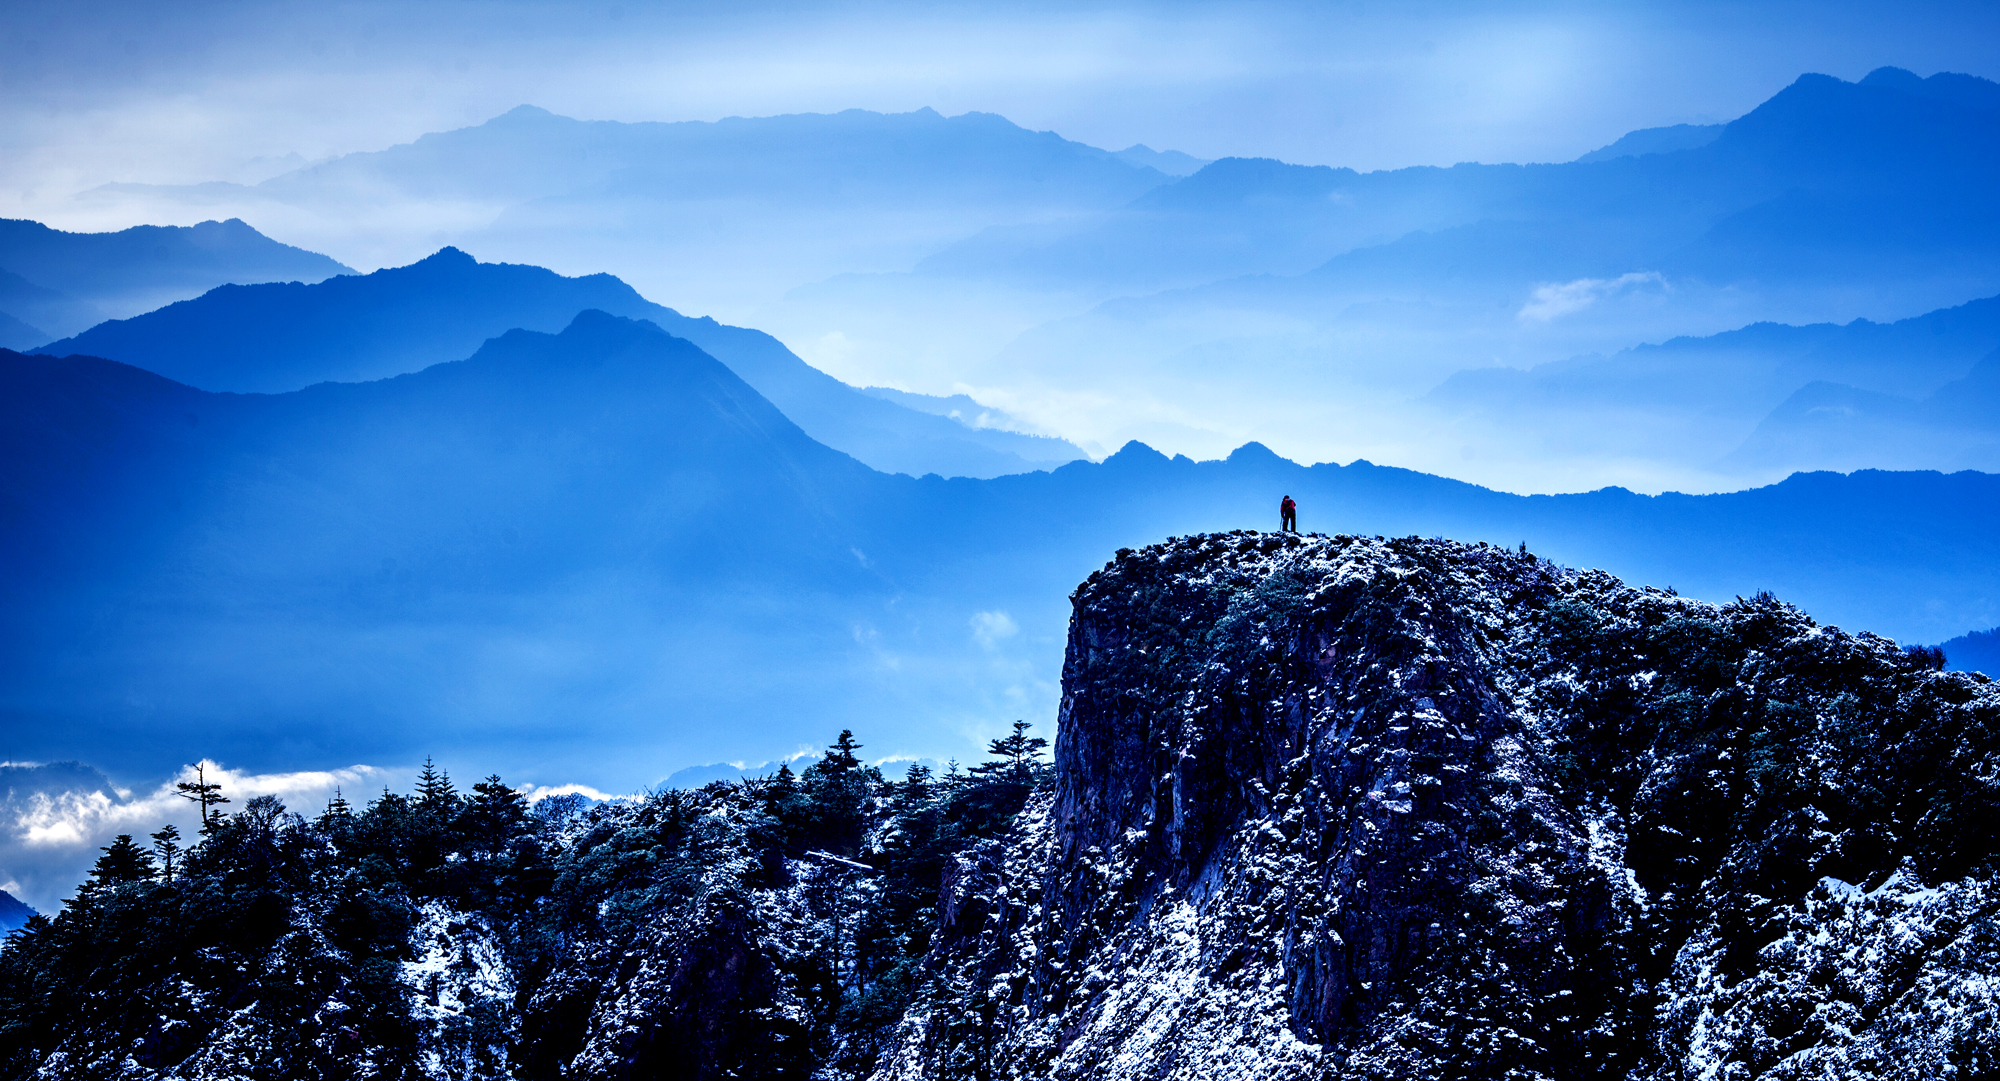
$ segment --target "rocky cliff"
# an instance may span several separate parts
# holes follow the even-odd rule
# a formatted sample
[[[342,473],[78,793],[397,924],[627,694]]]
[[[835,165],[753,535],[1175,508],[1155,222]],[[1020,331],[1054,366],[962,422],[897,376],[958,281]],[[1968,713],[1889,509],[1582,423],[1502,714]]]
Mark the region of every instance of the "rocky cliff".
[[[1982,676],[1938,672],[1936,655],[1824,626],[1767,595],[1716,606],[1491,547],[1427,541],[1241,533],[1191,537],[1120,555],[1075,593],[1053,787],[1038,794],[1007,841],[964,855],[947,885],[930,995],[913,1008],[882,1077],[1298,1078],[1971,1076],[2000,1063],[1994,824],[2000,821],[2000,692]]]
[[[549,803],[531,811],[495,777],[461,798],[446,778],[307,821],[260,797],[208,833],[167,876],[121,848],[53,921],[36,916],[0,957],[0,1076],[50,1078],[679,1078],[1082,1079],[1970,1077],[2000,1073],[1999,689],[1982,675],[1941,672],[1938,653],[1821,625],[1768,595],[1716,606],[1481,544],[1234,532],[1125,551],[1076,591],[1053,768],[1021,727],[973,771],[884,780],[847,733],[803,772],[586,809]]]

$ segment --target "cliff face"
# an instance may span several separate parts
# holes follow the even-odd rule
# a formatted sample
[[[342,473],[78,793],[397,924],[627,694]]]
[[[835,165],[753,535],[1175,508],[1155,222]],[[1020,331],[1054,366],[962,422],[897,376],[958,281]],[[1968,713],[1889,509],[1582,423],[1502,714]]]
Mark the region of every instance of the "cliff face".
[[[1874,636],[1824,627],[1767,595],[1718,607],[1484,545],[1240,533],[1183,538],[1118,557],[1076,591],[1053,768],[1022,729],[973,770],[888,780],[858,757],[848,732],[800,773],[583,808],[575,797],[530,808],[495,777],[460,798],[446,780],[306,820],[260,796],[205,834],[171,878],[105,864],[54,921],[38,917],[0,953],[0,1076],[62,1081],[651,1078],[998,1079],[1924,1078],[2000,1076],[2000,687]]]
[[[1982,677],[1947,673],[1882,639],[1825,628],[1768,596],[1718,607],[1495,548],[1432,541],[1233,534],[1185,538],[1120,556],[1075,593],[1054,788],[1035,799],[1007,842],[965,855],[947,884],[931,994],[913,1009],[884,1077],[1025,1076],[1136,1078],[1717,1076],[1818,1076],[1874,1068],[1896,1076],[1993,1067],[2000,1040],[1991,976],[2000,970],[1992,879],[2000,693]]]

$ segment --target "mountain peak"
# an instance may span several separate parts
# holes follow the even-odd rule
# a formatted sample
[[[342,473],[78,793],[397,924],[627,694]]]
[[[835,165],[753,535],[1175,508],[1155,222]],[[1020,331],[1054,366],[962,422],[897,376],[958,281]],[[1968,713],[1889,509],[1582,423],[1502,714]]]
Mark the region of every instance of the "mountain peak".
[[[1233,464],[1252,464],[1283,463],[1290,464],[1288,460],[1277,454],[1260,442],[1250,441],[1240,446],[1230,453],[1226,460]]]
[[[1135,439],[1127,442],[1117,451],[1103,461],[1103,465],[1163,462],[1170,461],[1164,454],[1147,444]]]
[[[479,260],[455,246],[446,246],[412,265],[413,267],[446,268],[458,268],[476,266]]]
[[[565,338],[613,335],[627,337],[651,334],[667,336],[661,328],[650,321],[617,316],[598,309],[586,309],[578,313],[560,334]]]
[[[1869,86],[1889,86],[1899,89],[1909,89],[1920,87],[1925,80],[1909,70],[1891,66],[1883,66],[1872,71],[1858,81],[1858,85]]]
[[[556,114],[540,107],[529,104],[522,104],[493,119],[497,121],[526,121],[552,119],[558,118]]]

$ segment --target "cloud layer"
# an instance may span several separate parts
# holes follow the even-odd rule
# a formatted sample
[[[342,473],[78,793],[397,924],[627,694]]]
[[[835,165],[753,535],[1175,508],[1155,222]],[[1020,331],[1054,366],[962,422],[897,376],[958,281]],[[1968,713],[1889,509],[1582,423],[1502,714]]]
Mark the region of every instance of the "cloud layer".
[[[0,762],[0,887],[46,914],[54,911],[88,872],[100,849],[119,834],[129,834],[147,844],[146,837],[171,822],[189,839],[199,834],[199,812],[175,787],[177,782],[195,780],[196,766],[185,766],[176,774],[140,790],[122,789],[95,767],[74,761],[47,763]],[[236,807],[256,796],[275,795],[292,810],[307,814],[318,813],[338,789],[358,805],[385,786],[408,783],[411,771],[358,765],[332,770],[255,774],[205,760],[200,766],[207,781],[222,785],[222,794]]]

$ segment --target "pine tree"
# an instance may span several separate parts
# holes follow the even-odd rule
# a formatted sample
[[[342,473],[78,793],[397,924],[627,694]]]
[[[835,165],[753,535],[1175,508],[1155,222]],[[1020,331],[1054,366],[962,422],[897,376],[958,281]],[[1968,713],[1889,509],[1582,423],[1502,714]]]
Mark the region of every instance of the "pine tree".
[[[354,816],[351,806],[345,799],[341,788],[336,785],[336,792],[328,802],[322,815],[316,824],[322,831],[332,831],[340,829],[351,824]]]
[[[104,854],[96,862],[91,874],[93,880],[98,886],[109,887],[148,880],[154,877],[155,869],[151,855],[135,843],[131,835],[118,835],[112,844],[101,849]]]
[[[849,730],[843,730],[821,759],[803,771],[801,788],[806,803],[801,840],[810,848],[822,848],[838,854],[851,854],[858,850],[863,826],[863,807],[873,785],[881,781],[880,772],[863,764],[855,753],[861,748]]]
[[[440,815],[455,815],[459,809],[461,801],[446,772],[436,767],[428,755],[417,785],[418,804],[423,810]]]
[[[210,810],[212,806],[230,803],[230,799],[220,795],[220,784],[205,782],[205,761],[193,764],[198,774],[195,782],[177,781],[176,788],[181,796],[197,803],[201,809],[203,834],[209,832],[222,818],[220,811],[211,816]]]
[[[854,753],[863,746],[854,740],[852,731],[843,729],[835,743],[827,749],[821,763],[831,769],[844,770],[860,766],[861,762]]]
[[[460,820],[460,830],[480,851],[499,852],[523,828],[528,810],[526,802],[519,792],[504,783],[498,775],[494,774],[475,784],[472,797],[466,801]]]
[[[182,850],[178,842],[181,837],[176,826],[167,823],[161,830],[150,835],[154,843],[153,848],[158,855],[163,879],[170,883],[174,880],[177,859]]]
[[[920,763],[913,763],[907,768],[905,778],[897,793],[896,806],[899,811],[915,808],[928,803],[933,796],[932,769]]]
[[[1040,754],[1049,745],[1045,738],[1027,736],[1026,731],[1033,725],[1021,720],[1016,720],[1011,736],[990,741],[989,752],[996,759],[975,767],[971,771],[974,775],[998,779],[1002,777],[1014,782],[1032,784],[1045,767],[1039,761]]]

